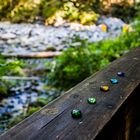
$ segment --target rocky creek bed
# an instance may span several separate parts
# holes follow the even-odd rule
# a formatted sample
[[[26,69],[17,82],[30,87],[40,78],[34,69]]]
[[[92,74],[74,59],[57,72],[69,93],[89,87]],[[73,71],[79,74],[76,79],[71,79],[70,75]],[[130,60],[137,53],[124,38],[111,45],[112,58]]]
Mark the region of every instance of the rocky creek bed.
[[[53,26],[47,26],[36,24],[20,24],[0,23],[0,53],[4,55],[4,54],[9,55],[13,53],[21,54],[25,53],[38,52],[42,52],[51,50],[56,51],[62,51],[68,48],[69,44],[73,43],[71,39],[75,36],[79,36],[82,39],[86,39],[90,42],[94,42],[110,38],[114,38],[120,35],[125,24],[122,20],[115,18],[104,18],[99,20],[97,25],[85,26],[81,25],[77,23],[66,23],[60,26],[55,27]],[[27,77],[36,76],[40,79],[36,80],[26,79],[13,79],[12,82],[15,82],[15,86],[14,86],[9,89],[10,97],[5,98],[0,101],[0,134],[7,130],[8,126],[10,120],[17,116],[26,114],[28,109],[32,103],[35,103],[38,99],[42,98],[50,101],[60,95],[60,93],[58,90],[50,89],[46,89],[42,88],[47,84],[47,77],[42,76],[38,71],[44,69],[47,71],[45,64],[47,61],[51,61],[51,59],[24,59],[23,61],[28,64],[27,69]],[[72,45],[74,46],[78,45],[79,42],[76,42]],[[105,24],[108,28],[106,30],[104,26],[101,26]],[[10,81],[12,79],[6,79]]]
[[[40,74],[40,71],[45,67],[45,63],[48,61],[52,61],[49,59],[24,59],[20,59],[20,61],[24,62],[26,65],[26,70],[27,68],[28,72],[26,72],[26,77],[12,76],[3,76],[2,78],[7,81],[12,83],[9,89],[9,96],[4,98],[0,101],[0,134],[4,132],[8,129],[9,125],[11,126],[10,122],[14,120],[17,116],[24,116],[26,117],[31,107],[39,108],[39,107],[43,106],[51,101],[60,95],[60,91],[58,89],[50,88],[46,87],[48,81],[47,80],[46,73],[43,77],[42,71]]]
[[[42,87],[45,84],[41,81],[29,80],[24,81],[20,80],[15,81],[17,82],[18,87],[13,87],[9,90],[13,95],[9,97],[2,100],[0,104],[0,133],[5,132],[3,131],[7,130],[7,126],[12,119],[17,116],[22,115],[22,116],[27,114],[27,112],[30,106],[32,106],[32,104],[38,102],[36,101],[40,100],[40,99],[45,101],[46,99],[46,103],[52,100],[58,96],[58,91],[52,90],[43,90]]]
[[[35,52],[48,51],[50,48],[57,51],[61,51],[64,50],[68,48],[70,43],[72,43],[72,39],[70,39],[74,36],[80,36],[81,39],[86,39],[90,42],[94,42],[109,38],[114,38],[118,36],[119,36],[122,31],[122,29],[125,24],[122,20],[115,18],[105,18],[103,19],[98,21],[98,25],[83,26],[83,25],[76,23],[66,23],[59,26],[53,27],[55,26],[47,26],[36,24],[16,24],[4,23],[0,23],[0,52],[3,53],[24,53]],[[102,24],[105,24],[107,27],[107,32],[103,29],[102,28]]]

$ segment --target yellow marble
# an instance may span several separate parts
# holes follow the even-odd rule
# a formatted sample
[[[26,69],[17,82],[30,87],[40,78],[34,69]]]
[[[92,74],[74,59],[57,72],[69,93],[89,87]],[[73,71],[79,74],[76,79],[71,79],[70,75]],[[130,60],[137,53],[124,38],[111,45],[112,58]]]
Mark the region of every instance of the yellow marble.
[[[107,92],[105,91],[109,91],[109,86],[105,85],[104,85],[100,87],[101,90]]]

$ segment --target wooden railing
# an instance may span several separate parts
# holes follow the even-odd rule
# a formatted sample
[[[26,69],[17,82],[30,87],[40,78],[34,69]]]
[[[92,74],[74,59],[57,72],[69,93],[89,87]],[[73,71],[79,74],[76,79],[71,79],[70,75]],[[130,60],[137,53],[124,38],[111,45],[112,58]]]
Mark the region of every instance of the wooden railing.
[[[94,140],[130,140],[135,129],[137,125],[137,122],[140,117],[140,110],[139,112],[140,104],[140,47],[138,47],[132,51],[121,58],[117,60],[112,63],[105,69],[98,72],[85,80],[70,90],[60,97],[43,108],[39,111],[23,121],[16,126],[11,129],[7,132],[0,136],[0,140]],[[72,118],[71,113],[72,109],[77,109],[81,110],[82,114],[82,118],[76,119]],[[95,96],[97,103],[92,105],[87,103],[87,98]],[[105,84],[109,85],[110,89],[107,93],[100,90],[100,86]],[[110,83],[110,78],[114,77],[118,79],[119,83],[114,85]],[[115,74],[119,71],[125,72],[125,77],[119,77]]]

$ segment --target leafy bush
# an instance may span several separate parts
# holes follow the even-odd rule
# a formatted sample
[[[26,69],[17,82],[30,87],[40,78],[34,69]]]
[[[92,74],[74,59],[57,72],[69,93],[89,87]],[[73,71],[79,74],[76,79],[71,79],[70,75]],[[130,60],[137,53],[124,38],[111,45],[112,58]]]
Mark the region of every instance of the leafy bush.
[[[106,2],[108,1],[92,0],[85,1],[83,0],[46,0],[4,0],[0,0],[0,20],[9,20],[13,22],[33,22],[37,20],[46,21],[47,24],[52,24],[59,18],[63,18],[69,21],[77,21],[83,24],[93,24],[98,18],[99,14],[110,14],[116,17],[123,18],[121,19],[127,20],[132,17],[136,16],[139,11],[140,11],[139,4],[133,5],[129,4],[129,1],[124,1],[120,3],[114,4],[111,6]],[[107,9],[106,11],[106,6],[107,4]],[[104,1],[106,4],[106,5],[105,4],[104,6]]]
[[[125,2],[123,2],[116,4],[112,4],[110,10],[110,14],[114,17],[120,18],[121,19],[125,21],[126,22],[131,22],[134,18],[138,16],[140,11],[140,3],[136,3],[135,5],[131,5],[124,1]]]
[[[7,16],[10,20],[10,21],[15,22],[30,22],[34,21],[37,17],[39,13],[39,3],[34,2],[33,0],[29,0],[25,1],[20,0],[18,3],[19,4],[12,8],[14,9],[10,10],[12,11],[8,13]]]
[[[59,57],[55,59],[56,63],[55,62],[55,67],[52,63],[52,68],[53,68],[52,72],[47,76],[50,80],[50,84],[57,87],[61,87],[61,89],[67,89],[75,85],[98,70],[103,68],[112,61],[118,58],[122,55],[127,52],[132,48],[137,46],[140,45],[140,37],[139,39],[140,33],[140,29],[139,25],[135,27],[134,31],[123,34],[119,37],[114,40],[108,40],[102,41],[95,43],[90,43],[86,40],[81,40],[77,37],[72,41],[77,42],[79,42],[80,46],[75,47],[71,45],[69,49],[63,52],[63,54]]]
[[[10,75],[21,74],[22,72],[21,68],[19,68],[23,65],[18,61],[7,61],[0,56],[0,94],[2,95],[4,95],[0,97],[3,98],[1,97],[6,96],[8,95],[8,89],[11,84],[8,84],[10,83],[6,81],[1,78],[1,77],[6,75],[6,76]]]
[[[18,4],[19,0],[13,0],[15,1],[7,0],[0,0],[0,20],[7,17],[7,14],[10,13],[13,8]]]
[[[0,20],[7,20],[7,19],[13,22],[32,22],[36,20],[40,19],[44,21],[46,20],[47,23],[50,24],[54,23],[57,18],[63,18],[69,21],[79,21],[84,24],[94,22],[96,21],[98,17],[96,13],[92,11],[92,6],[94,2],[92,1],[70,0],[72,1],[66,0],[61,1],[59,0],[15,0],[3,0],[5,1],[0,1]]]
[[[63,18],[69,21],[78,21],[82,24],[91,24],[95,23],[98,19],[99,15],[97,14],[88,7],[85,11],[85,7],[84,9],[85,5],[82,6],[80,3],[75,3],[75,6],[73,2],[68,2],[64,4],[62,9],[60,10],[65,12],[62,13],[64,13],[62,18]]]

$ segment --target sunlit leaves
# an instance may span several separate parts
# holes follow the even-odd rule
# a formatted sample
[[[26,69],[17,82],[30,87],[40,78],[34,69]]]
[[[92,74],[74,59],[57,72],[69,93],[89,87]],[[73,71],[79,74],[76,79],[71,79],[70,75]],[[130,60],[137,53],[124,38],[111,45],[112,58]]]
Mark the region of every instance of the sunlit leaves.
[[[6,0],[2,1],[0,0],[0,19],[7,19],[13,22],[30,22],[34,21],[40,17],[45,20],[51,24],[53,24],[55,21],[57,17],[63,18],[70,21],[78,21],[84,24],[96,21],[97,17],[95,13],[91,14],[92,8],[92,6],[88,3],[94,3],[94,1],[90,1],[74,0],[69,1],[69,0],[26,0]],[[87,12],[86,14],[84,13]]]
[[[14,73],[18,74],[22,72],[21,68],[19,67],[22,65],[21,62],[17,61],[13,61],[9,62],[3,59],[0,59],[0,76],[7,75],[11,75],[9,74]]]

